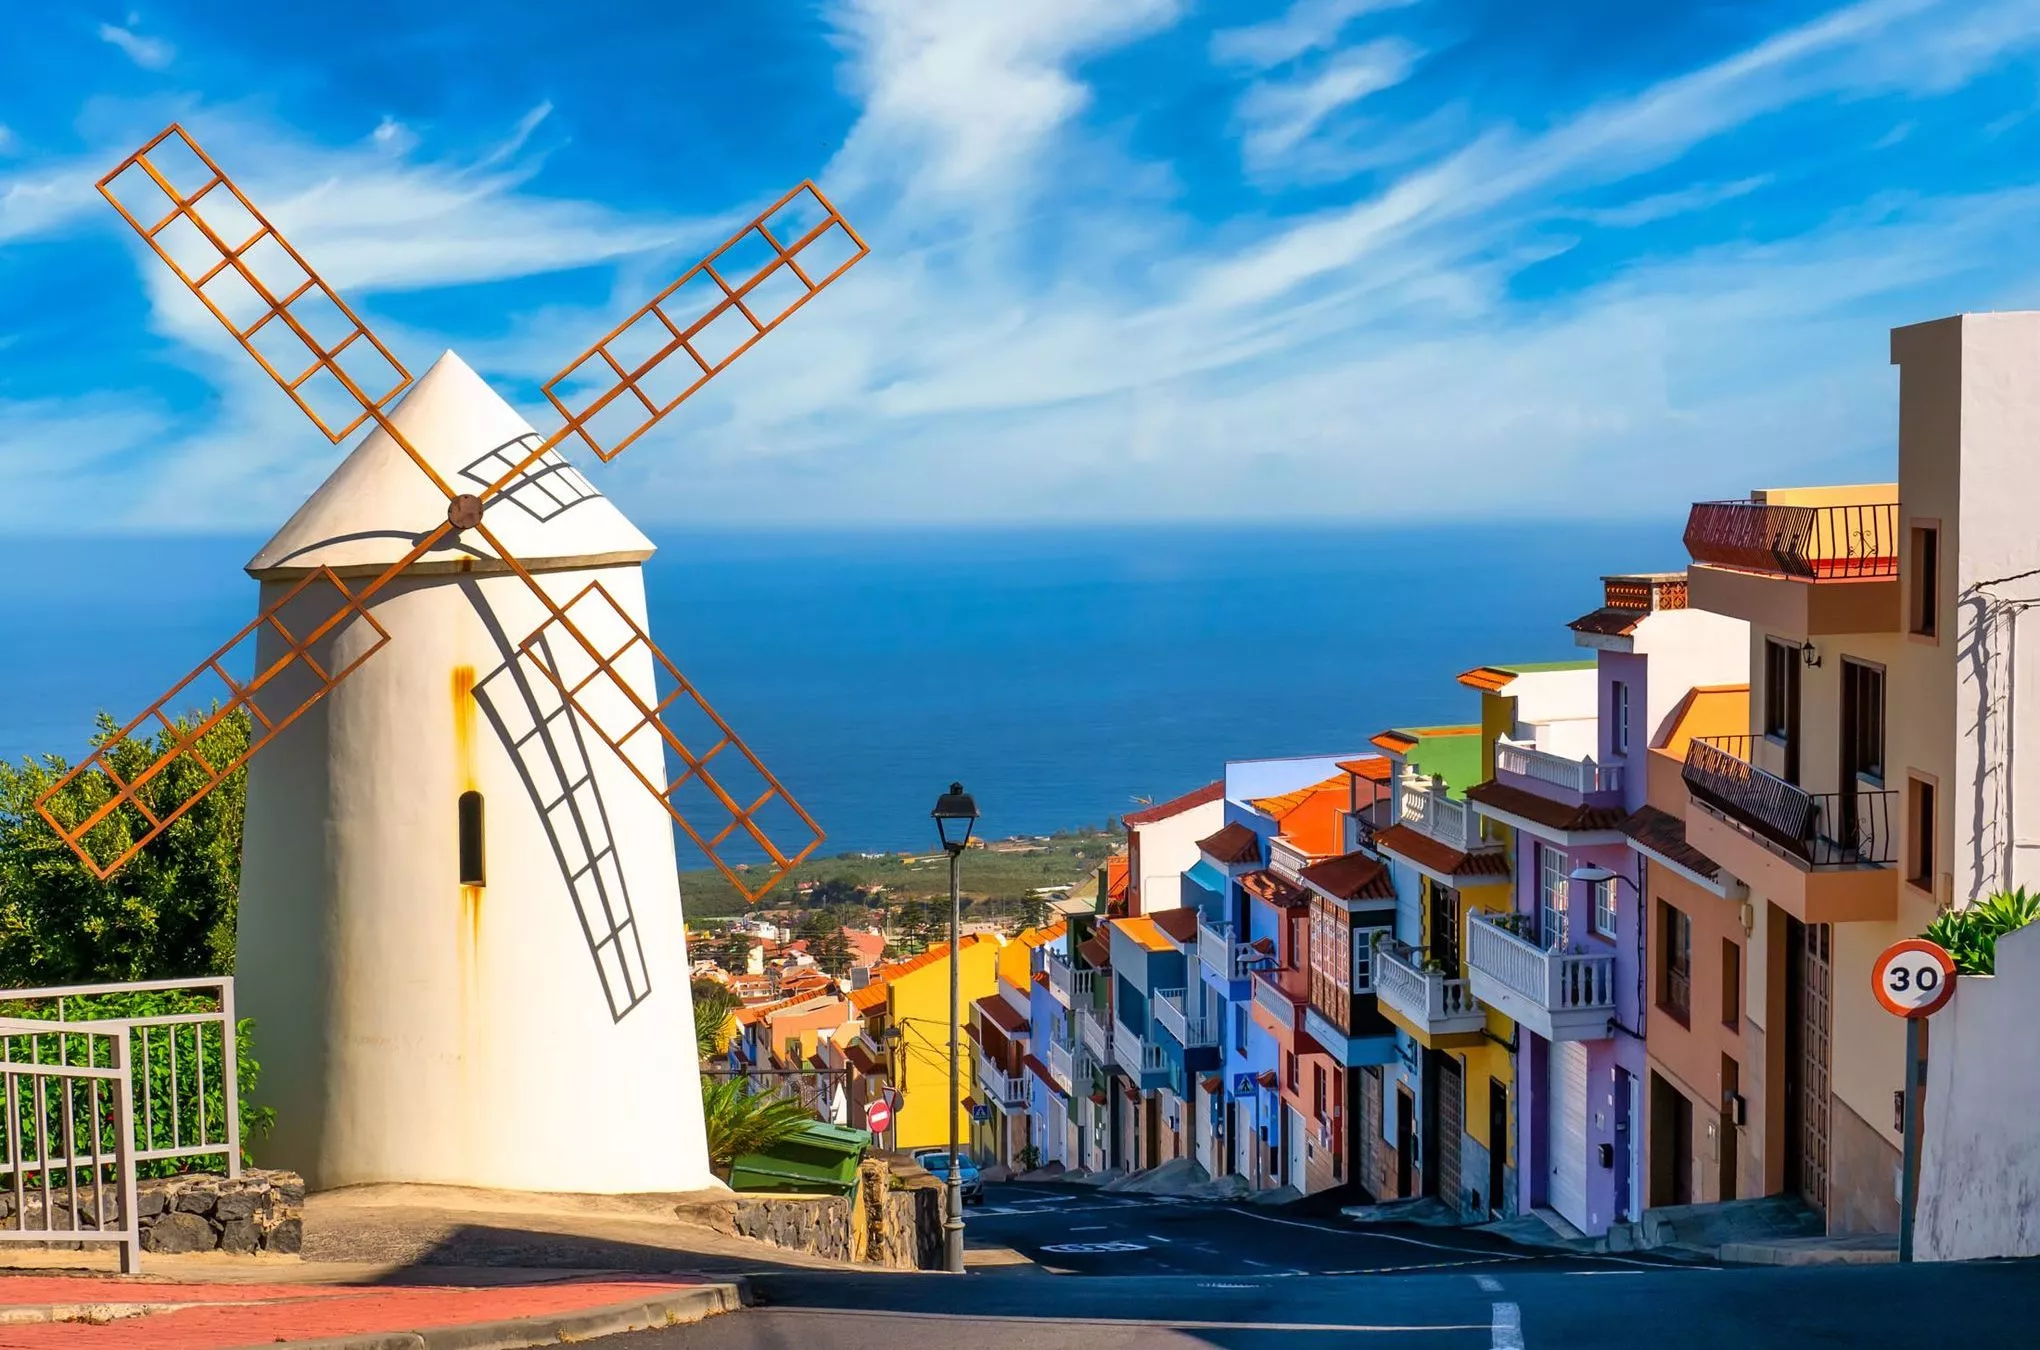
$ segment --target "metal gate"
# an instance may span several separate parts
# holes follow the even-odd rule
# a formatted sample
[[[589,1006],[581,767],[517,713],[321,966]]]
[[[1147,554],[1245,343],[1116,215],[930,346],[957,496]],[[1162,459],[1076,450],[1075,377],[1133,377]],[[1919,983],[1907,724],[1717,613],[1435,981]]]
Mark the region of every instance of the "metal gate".
[[[1551,1206],[1583,1232],[1587,1226],[1585,1195],[1586,1174],[1586,1112],[1588,1089],[1588,1056],[1584,1044],[1577,1042],[1552,1043],[1547,1084],[1549,1139],[1551,1161],[1549,1199]]]
[[[1799,1187],[1803,1199],[1816,1210],[1826,1212],[1829,1170],[1830,1128],[1829,1062],[1830,1055],[1832,927],[1826,924],[1792,925],[1794,1022],[1796,1032]]]
[[[1462,1207],[1461,1172],[1464,1125],[1464,1080],[1459,1064],[1450,1055],[1440,1055],[1438,1063],[1438,1119],[1435,1146],[1438,1160],[1439,1196],[1456,1211]]]

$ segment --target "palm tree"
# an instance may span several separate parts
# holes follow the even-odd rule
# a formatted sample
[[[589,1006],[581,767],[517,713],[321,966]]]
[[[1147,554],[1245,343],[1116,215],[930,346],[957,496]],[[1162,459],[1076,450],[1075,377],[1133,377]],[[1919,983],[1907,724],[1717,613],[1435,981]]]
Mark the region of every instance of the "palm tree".
[[[700,979],[692,982],[692,989],[698,1057],[704,1061],[716,1058],[725,1051],[732,1017],[742,1003],[727,985],[712,980]]]
[[[702,1079],[702,1092],[708,1152],[713,1170],[726,1177],[735,1158],[764,1151],[794,1136],[815,1119],[799,1101],[751,1091],[747,1081],[737,1078],[718,1080]]]

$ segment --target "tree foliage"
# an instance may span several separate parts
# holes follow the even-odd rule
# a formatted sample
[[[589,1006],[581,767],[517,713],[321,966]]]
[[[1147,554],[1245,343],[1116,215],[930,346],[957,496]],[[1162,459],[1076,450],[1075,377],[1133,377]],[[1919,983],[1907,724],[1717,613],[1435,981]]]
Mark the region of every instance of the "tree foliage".
[[[1993,975],[1997,938],[2040,919],[2040,896],[2030,895],[2023,886],[2009,892],[1997,892],[1963,910],[1950,911],[1939,916],[1922,935],[1949,951],[1962,975]]]
[[[10,986],[188,977],[231,973],[245,798],[245,769],[236,770],[107,880],[97,879],[34,809],[36,800],[71,769],[61,757],[51,755],[0,766],[0,983]],[[141,799],[160,819],[200,790],[209,775],[188,752],[143,785]],[[193,713],[157,735],[111,746],[113,771],[130,782],[203,718]],[[81,775],[51,801],[52,812],[68,824],[84,820],[113,796],[115,784],[101,771]],[[124,851],[148,823],[132,806],[115,810],[86,839],[95,856],[108,860]],[[214,765],[233,761],[248,745],[249,723],[238,711],[201,736],[196,747]],[[94,745],[111,745],[118,726],[102,712]]]

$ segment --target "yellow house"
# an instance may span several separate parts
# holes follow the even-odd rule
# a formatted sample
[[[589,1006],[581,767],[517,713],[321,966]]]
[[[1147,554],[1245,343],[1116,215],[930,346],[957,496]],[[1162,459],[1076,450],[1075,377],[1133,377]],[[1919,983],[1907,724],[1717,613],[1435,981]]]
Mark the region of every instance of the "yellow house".
[[[885,1050],[887,1082],[899,1095],[890,1142],[895,1149],[908,1150],[948,1144],[949,1124],[943,1104],[946,1099],[958,1114],[959,1137],[968,1142],[970,1122],[961,1102],[973,1088],[972,1041],[959,1033],[960,1062],[954,1097],[949,1094],[950,958],[947,944],[937,944],[919,956],[878,968],[873,985],[853,996],[853,1003],[864,1016],[867,1035]],[[972,1002],[995,993],[1000,942],[992,937],[971,934],[960,941],[959,994],[961,1019],[967,1026]]]

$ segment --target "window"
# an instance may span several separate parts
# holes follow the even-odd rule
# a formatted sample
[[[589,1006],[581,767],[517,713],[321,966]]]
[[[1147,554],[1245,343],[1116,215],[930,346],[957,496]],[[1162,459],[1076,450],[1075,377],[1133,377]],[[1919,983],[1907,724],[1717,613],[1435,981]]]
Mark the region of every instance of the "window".
[[[1539,863],[1539,935],[1548,950],[1557,950],[1566,942],[1565,907],[1569,861],[1566,854],[1539,843],[1537,847]]]
[[[1458,971],[1461,925],[1459,895],[1455,889],[1440,885],[1426,877],[1422,881],[1429,921],[1428,944],[1429,953],[1450,974]]]
[[[1791,696],[1798,654],[1792,646],[1767,638],[1764,652],[1763,727],[1765,735],[1783,739],[1789,735]]]
[[[1916,525],[1911,530],[1911,575],[1909,579],[1909,628],[1913,634],[1934,638],[1938,632],[1938,528],[1930,525]]]
[[[1612,877],[1593,886],[1593,927],[1597,934],[1612,938],[1617,934],[1617,889],[1620,879]]]
[[[457,804],[457,824],[459,885],[466,887],[481,887],[485,885],[484,800],[481,792],[471,790],[460,794]]]
[[[1908,777],[1907,834],[1908,877],[1915,886],[1931,892],[1934,888],[1935,867],[1936,821],[1935,785],[1916,777]]]
[[[1373,993],[1375,988],[1372,976],[1375,942],[1393,932],[1389,927],[1355,928],[1352,933],[1352,977],[1351,992],[1355,994]]]
[[[1285,1064],[1285,1080],[1288,1087],[1293,1092],[1299,1090],[1299,1075],[1298,1060],[1294,1051],[1285,1052],[1284,1060]]]
[[[1690,987],[1691,920],[1684,912],[1660,899],[1657,906],[1660,938],[1659,1007],[1683,1024],[1689,1021]]]
[[[1326,1119],[1326,1075],[1323,1066],[1314,1066],[1313,1079],[1313,1105],[1315,1118],[1319,1120]]]
[[[1242,1003],[1234,1006],[1234,1046],[1237,1053],[1243,1055],[1247,1052],[1248,1024],[1248,1007]]]
[[[1610,688],[1610,716],[1609,753],[1613,756],[1623,756],[1628,753],[1630,742],[1630,712],[1629,687],[1626,681],[1612,681]]]
[[[1845,658],[1843,664],[1842,753],[1845,779],[1860,775],[1881,781],[1884,776],[1884,672],[1881,668]]]
[[[1722,942],[1721,1021],[1726,1028],[1735,1029],[1739,1027],[1742,994],[1741,947],[1731,939],[1724,938]]]

